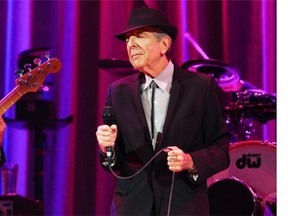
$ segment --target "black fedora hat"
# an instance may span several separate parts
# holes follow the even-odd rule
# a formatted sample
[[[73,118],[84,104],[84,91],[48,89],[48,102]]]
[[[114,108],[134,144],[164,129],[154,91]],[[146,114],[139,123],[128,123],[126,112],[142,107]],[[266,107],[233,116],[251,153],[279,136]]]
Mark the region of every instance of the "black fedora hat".
[[[173,41],[176,37],[178,32],[177,28],[169,24],[168,18],[161,11],[149,8],[136,8],[138,9],[133,9],[130,14],[128,25],[127,29],[116,35],[115,37],[120,40],[125,41],[125,34],[133,30],[145,27],[153,27],[161,30],[169,35],[172,39]]]

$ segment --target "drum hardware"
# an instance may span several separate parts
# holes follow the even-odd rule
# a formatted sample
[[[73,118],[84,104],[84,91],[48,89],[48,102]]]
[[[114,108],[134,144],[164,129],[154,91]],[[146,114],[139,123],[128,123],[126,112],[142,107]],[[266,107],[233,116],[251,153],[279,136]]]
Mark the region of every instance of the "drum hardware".
[[[213,76],[224,93],[221,98],[221,103],[224,108],[223,113],[225,120],[231,131],[232,137],[232,141],[247,140],[251,138],[251,136],[256,130],[253,126],[253,121],[257,121],[263,124],[267,123],[269,120],[276,119],[276,96],[267,94],[266,92],[257,88],[253,85],[240,79],[238,70],[222,61],[211,59],[207,55],[188,31],[183,35],[193,46],[204,59],[192,60],[184,62],[181,67],[195,72],[204,73]],[[231,101],[232,96],[232,103]]]
[[[271,216],[276,216],[277,214],[277,202],[276,193],[271,193],[273,194],[270,194],[266,197],[264,199],[264,215]]]
[[[239,116],[240,119],[234,117],[236,116],[231,116],[226,114],[225,116],[224,114],[224,119],[226,123],[228,126],[231,136],[231,140],[232,142],[236,142],[240,141],[247,140],[251,139],[251,135],[257,130],[253,127],[253,123],[254,119],[251,117],[245,117],[243,114],[240,118]]]
[[[222,179],[215,182],[208,188],[208,193],[210,209],[210,214],[213,215],[245,215],[249,216],[254,215],[263,215],[263,198],[252,188],[248,184],[241,180],[233,176],[231,177]]]
[[[242,118],[250,118],[250,117],[259,122],[263,124],[267,123],[269,120],[276,119],[276,104],[249,104],[240,104],[236,103],[231,103],[230,106],[225,107],[223,111],[224,115],[228,115],[232,118],[234,118],[238,120],[238,121]]]
[[[184,63],[183,63],[181,67],[185,69],[202,73],[208,74],[214,77],[215,77],[216,80],[218,84],[222,89],[224,91],[231,91],[229,90],[234,88],[232,87],[239,86],[240,77],[239,76],[238,70],[223,62],[209,58],[208,56],[196,41],[189,32],[185,32],[184,36],[193,46],[199,53],[204,59],[196,60],[191,60]]]
[[[226,106],[223,110],[224,119],[230,130],[232,135],[232,141],[236,142],[242,140],[247,140],[251,139],[251,136],[256,130],[254,126],[254,120],[262,124],[266,124],[270,120],[276,119],[276,96],[272,94],[269,94],[262,90],[258,89],[249,89],[242,92],[237,92],[235,101]]]
[[[239,123],[240,125],[240,135],[241,133],[241,128],[243,132],[242,134],[244,135],[245,139],[249,139],[251,138],[251,134],[255,132],[255,129],[253,127],[253,118],[249,117],[251,118],[247,118],[243,116],[242,116]]]
[[[238,92],[236,102],[231,102],[230,105],[224,108],[224,115],[229,115],[231,119],[232,117],[238,121],[242,118],[252,118],[257,121],[263,124],[268,121],[276,118],[276,96],[271,94],[267,94],[267,93],[261,90],[250,89],[243,92]]]
[[[227,87],[232,88],[232,86],[237,85],[239,85],[238,84],[240,80],[239,75],[236,69],[233,68],[227,64],[223,62],[218,60],[209,59],[206,59],[202,60],[191,60],[184,63],[181,67],[189,70],[207,74],[213,76],[215,79],[217,83],[222,89],[224,91],[228,89]]]
[[[239,81],[234,84],[229,86],[230,85],[222,86],[221,88],[224,92],[228,92],[235,93],[242,91],[248,90],[251,89],[258,89],[257,87],[250,83],[241,79]]]

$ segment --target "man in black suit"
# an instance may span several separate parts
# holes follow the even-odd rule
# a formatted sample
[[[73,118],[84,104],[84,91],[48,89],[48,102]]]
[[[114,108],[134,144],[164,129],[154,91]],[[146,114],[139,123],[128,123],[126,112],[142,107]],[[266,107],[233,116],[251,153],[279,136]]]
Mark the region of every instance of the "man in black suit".
[[[168,53],[177,34],[177,28],[169,24],[167,17],[158,10],[144,8],[131,10],[128,28],[115,37],[126,42],[127,50],[130,62],[139,73],[126,77],[111,84],[108,91],[106,105],[111,107],[114,123],[111,125],[105,124],[98,127],[96,134],[100,149],[100,161],[104,169],[109,170],[109,166],[121,176],[126,178],[118,178],[114,194],[115,215],[167,215],[168,210],[170,215],[209,215],[209,206],[206,180],[214,174],[227,168],[230,162],[229,155],[229,132],[222,118],[222,112],[218,98],[219,89],[213,77],[207,75],[189,71],[178,66],[169,59]],[[129,177],[141,169],[159,152],[160,152],[153,161],[134,177]],[[107,152],[107,147],[111,147],[111,151]]]
[[[3,144],[3,137],[5,132],[6,126],[6,125],[1,115],[0,117],[0,168],[6,161],[6,160],[2,144]]]

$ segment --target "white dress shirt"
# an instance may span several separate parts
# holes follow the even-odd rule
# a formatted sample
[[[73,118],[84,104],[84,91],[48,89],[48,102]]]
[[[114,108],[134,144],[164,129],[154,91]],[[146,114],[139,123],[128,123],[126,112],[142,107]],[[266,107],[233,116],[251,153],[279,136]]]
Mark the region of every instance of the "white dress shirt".
[[[151,135],[151,120],[150,122],[151,116],[151,99],[152,89],[148,87],[153,79],[159,88],[155,88],[154,107],[154,120],[155,134],[152,138],[152,145],[155,150],[155,145],[158,132],[162,132],[167,110],[170,97],[170,89],[171,89],[174,66],[172,62],[170,61],[166,68],[156,77],[152,79],[150,76],[145,75],[146,80],[144,84],[141,85],[141,93],[142,91],[141,97],[142,103],[149,128]]]

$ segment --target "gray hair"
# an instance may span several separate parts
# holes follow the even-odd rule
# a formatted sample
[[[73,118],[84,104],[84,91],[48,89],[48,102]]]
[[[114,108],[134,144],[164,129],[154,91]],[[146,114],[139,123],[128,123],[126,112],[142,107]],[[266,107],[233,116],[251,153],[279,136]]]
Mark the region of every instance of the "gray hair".
[[[167,33],[163,32],[152,32],[156,39],[159,41],[164,37],[168,36],[170,38],[171,42],[169,49],[167,51],[167,55],[170,51],[172,46],[172,39]]]

